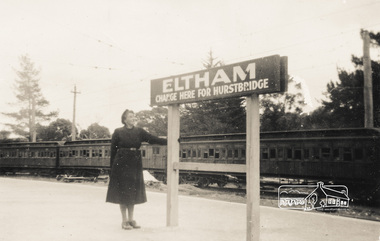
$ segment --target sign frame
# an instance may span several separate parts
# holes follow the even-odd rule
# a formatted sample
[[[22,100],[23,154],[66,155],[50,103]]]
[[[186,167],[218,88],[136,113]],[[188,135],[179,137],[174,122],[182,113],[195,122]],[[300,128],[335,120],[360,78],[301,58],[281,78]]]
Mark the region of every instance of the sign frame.
[[[248,96],[255,93],[260,94],[282,92],[286,90],[286,79],[282,78],[282,70],[287,67],[287,61],[284,61],[284,57],[276,55],[260,58],[209,69],[173,76],[151,80],[151,106],[165,106],[173,104],[191,103],[206,100],[222,99],[240,96]]]
[[[171,101],[163,103],[157,103],[152,101],[151,105],[168,105],[168,149],[167,172],[167,182],[168,186],[167,197],[167,226],[178,226],[178,192],[179,172],[181,168],[178,154],[180,147],[178,142],[180,135],[180,122],[179,103],[198,102],[204,100],[226,98],[237,96],[246,96],[247,103],[246,110],[247,139],[246,140],[246,163],[247,197],[247,226],[246,241],[260,241],[260,124],[259,101],[259,94],[270,93],[283,92],[287,91],[288,77],[288,58],[285,56],[275,55],[271,56],[212,69],[195,72],[189,74],[179,75],[167,78],[156,79],[151,81],[151,100],[156,99],[156,83],[171,83],[175,85],[167,85],[162,89],[175,94],[175,88],[178,87],[179,91],[187,91],[191,90],[190,77],[192,75],[195,81],[197,73],[199,74],[198,81],[202,72],[204,77],[207,72],[210,76],[210,71],[214,71],[215,75],[211,83],[225,83],[231,80],[227,73],[232,74],[232,80],[238,75],[248,78],[244,80],[240,79],[241,82],[250,81],[256,81],[257,75],[262,79],[267,78],[272,81],[272,88],[265,88],[258,91],[255,90],[242,93],[241,92],[226,96],[209,97],[195,100],[188,97],[185,101]],[[277,59],[268,67],[256,68],[258,64],[269,59]],[[199,170],[200,166],[192,162],[193,165],[185,167],[188,170]],[[179,82],[180,78],[184,80],[185,86],[180,86]],[[254,63],[256,69],[249,68]],[[272,68],[273,73],[267,72]],[[244,72],[241,66],[246,67]],[[177,78],[177,87],[174,79]],[[238,83],[238,78],[233,84]],[[209,168],[203,165],[202,168]],[[182,76],[188,76],[183,79]],[[256,72],[252,75],[252,71]],[[196,88],[196,81],[194,85]]]

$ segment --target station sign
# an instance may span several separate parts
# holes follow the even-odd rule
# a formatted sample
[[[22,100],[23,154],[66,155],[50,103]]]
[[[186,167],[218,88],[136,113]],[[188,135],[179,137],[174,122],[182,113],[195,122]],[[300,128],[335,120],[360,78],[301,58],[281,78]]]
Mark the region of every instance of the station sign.
[[[151,80],[151,106],[162,106],[179,103],[183,103],[196,102],[204,100],[219,99],[240,96],[246,96],[255,93],[261,94],[268,93],[282,92],[286,90],[287,82],[287,57],[281,57],[277,55],[266,57],[242,62],[223,66],[189,73]]]

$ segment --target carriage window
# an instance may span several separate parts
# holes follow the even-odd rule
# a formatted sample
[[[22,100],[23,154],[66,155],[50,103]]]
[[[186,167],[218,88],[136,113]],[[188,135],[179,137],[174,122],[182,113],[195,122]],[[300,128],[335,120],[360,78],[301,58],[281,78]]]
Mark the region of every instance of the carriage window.
[[[240,150],[242,151],[242,158],[245,158],[246,156],[246,150],[244,149]]]
[[[146,155],[146,150],[144,148],[142,151],[142,157],[145,157]]]
[[[236,149],[234,151],[234,157],[238,157],[239,155],[239,151],[240,150]]]
[[[375,147],[368,147],[366,150],[366,156],[368,161],[374,161],[376,160],[375,155],[377,154],[375,154],[376,152]]]
[[[313,159],[317,160],[321,159],[320,158],[319,148],[313,148]]]
[[[185,149],[183,149],[182,152],[182,158],[187,158],[187,153]]]
[[[103,151],[105,151],[105,157],[109,157],[109,150],[107,149]]]
[[[219,149],[216,149],[215,152],[215,158],[220,158],[220,156]]]
[[[99,157],[99,150],[92,150],[92,157]]]
[[[197,151],[197,157],[200,158],[201,158],[201,150],[199,148]]]
[[[191,152],[191,150],[188,150],[188,157],[192,157]]]
[[[267,160],[269,156],[268,153],[268,148],[263,148],[261,149],[262,155],[262,159],[266,160],[266,158]]]
[[[226,149],[222,149],[222,153],[221,157],[223,158],[226,157]]]
[[[32,152],[30,153],[31,157],[35,157],[35,152]]]
[[[209,156],[212,157],[214,156],[214,149],[209,149]]]
[[[232,158],[233,157],[233,153],[232,150],[228,150],[228,152],[227,153],[229,158]]]
[[[292,149],[291,148],[287,148],[287,159],[292,159],[293,157],[292,153]]]
[[[282,159],[284,157],[283,152],[283,148],[278,148],[278,152],[277,155],[278,153],[278,158]]]
[[[307,160],[310,158],[310,153],[309,149],[304,149],[304,159]]]
[[[153,147],[153,154],[160,154],[160,148],[158,147]]]
[[[343,151],[343,160],[346,161],[352,161],[352,156],[351,149],[349,148],[344,148]]]
[[[22,157],[23,155],[21,154],[23,154],[20,150],[18,153],[18,157]]]
[[[99,157],[103,157],[103,150],[101,148],[99,151]]]
[[[323,148],[321,149],[322,151],[322,158],[325,159],[329,159],[330,155],[330,148]]]
[[[294,154],[294,159],[299,160],[303,159],[302,158],[302,153],[301,149],[295,149]]]
[[[276,158],[276,149],[272,148],[271,147],[269,153],[270,151],[269,155],[270,153],[270,158],[272,159]]]
[[[355,148],[354,151],[354,156],[355,160],[362,160],[363,158],[363,149],[359,148]]]
[[[80,150],[80,156],[85,157],[89,157],[89,150]]]
[[[192,157],[197,157],[196,152],[197,151],[193,149],[192,152]]]
[[[203,155],[204,158],[208,158],[208,152],[206,150]]]
[[[339,153],[339,149],[334,149],[333,152],[333,157],[335,161],[339,161],[340,159]]]

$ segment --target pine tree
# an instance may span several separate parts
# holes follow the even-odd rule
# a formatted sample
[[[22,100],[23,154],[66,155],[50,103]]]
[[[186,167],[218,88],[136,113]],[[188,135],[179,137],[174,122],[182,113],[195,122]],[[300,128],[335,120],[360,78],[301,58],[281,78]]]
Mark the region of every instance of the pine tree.
[[[211,134],[230,133],[245,132],[245,110],[243,104],[245,98],[239,97],[235,97],[233,98],[228,98],[216,100],[206,100],[195,103],[187,104],[180,108],[181,116],[181,133],[190,134]],[[224,65],[222,61],[218,61],[213,55],[211,49],[208,54],[207,59],[203,61],[203,66],[207,69],[223,66]]]
[[[19,70],[14,69],[17,76],[15,80],[15,94],[18,102],[12,105],[17,106],[20,108],[18,112],[4,113],[3,114],[12,118],[16,121],[16,124],[9,123],[5,124],[10,127],[16,135],[17,134],[29,138],[30,141],[35,142],[36,140],[36,124],[39,121],[46,121],[53,117],[55,117],[59,114],[56,112],[44,113],[43,109],[47,107],[49,103],[42,95],[39,85],[39,76],[40,70],[37,70],[28,55],[24,55],[19,58],[20,62],[20,66]]]
[[[363,58],[361,57],[352,56],[351,60],[355,67],[355,71],[351,72],[343,69],[338,69],[339,82],[330,81],[327,85],[326,100],[322,100],[322,107],[312,114],[312,119],[317,120],[323,120],[319,125],[315,122],[311,124],[319,128],[339,128],[364,127],[364,100],[363,91],[364,83],[363,62]],[[374,127],[380,127],[380,61],[376,60],[372,60],[371,63],[372,69],[373,105]],[[374,33],[370,33],[371,42],[373,47],[379,47],[380,43],[380,33]]]

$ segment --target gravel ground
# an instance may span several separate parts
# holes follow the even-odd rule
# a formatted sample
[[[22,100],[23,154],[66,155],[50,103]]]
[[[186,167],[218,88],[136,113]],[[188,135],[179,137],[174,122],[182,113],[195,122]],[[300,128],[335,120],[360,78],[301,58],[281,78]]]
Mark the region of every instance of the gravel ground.
[[[246,194],[242,192],[235,192],[219,191],[215,189],[203,188],[198,188],[194,186],[187,184],[179,185],[179,194],[182,195],[194,196],[203,198],[228,201],[230,202],[245,203],[246,201]],[[357,218],[374,221],[380,221],[380,207],[371,207],[350,203],[350,207],[346,210],[340,209],[335,212],[331,212],[328,214],[339,216]],[[265,206],[274,207],[278,207],[278,200],[276,195],[269,195],[261,194],[260,205]],[[155,185],[147,185],[147,190],[149,191],[166,192],[166,186],[162,184],[157,184]]]
[[[211,186],[211,188],[199,188],[189,184],[180,184],[179,187],[179,195],[184,195],[203,198],[233,202],[242,203],[246,203],[246,194],[241,191],[238,192],[234,191],[218,190],[218,188]],[[329,215],[334,215],[346,217],[356,218],[374,221],[380,221],[380,204],[376,206],[369,206],[359,205],[351,202],[347,210],[340,209],[335,212],[330,212]],[[261,196],[260,205],[265,206],[274,207],[278,207],[278,201],[276,195],[270,195],[262,194]],[[158,182],[148,181],[146,185],[146,190],[148,191],[165,193],[167,189],[166,185],[162,183]],[[28,179],[56,182],[58,181],[54,178],[34,177],[29,176],[9,176],[9,178]],[[75,184],[82,185],[90,185],[103,186],[106,188],[109,184],[102,182],[79,182]]]

